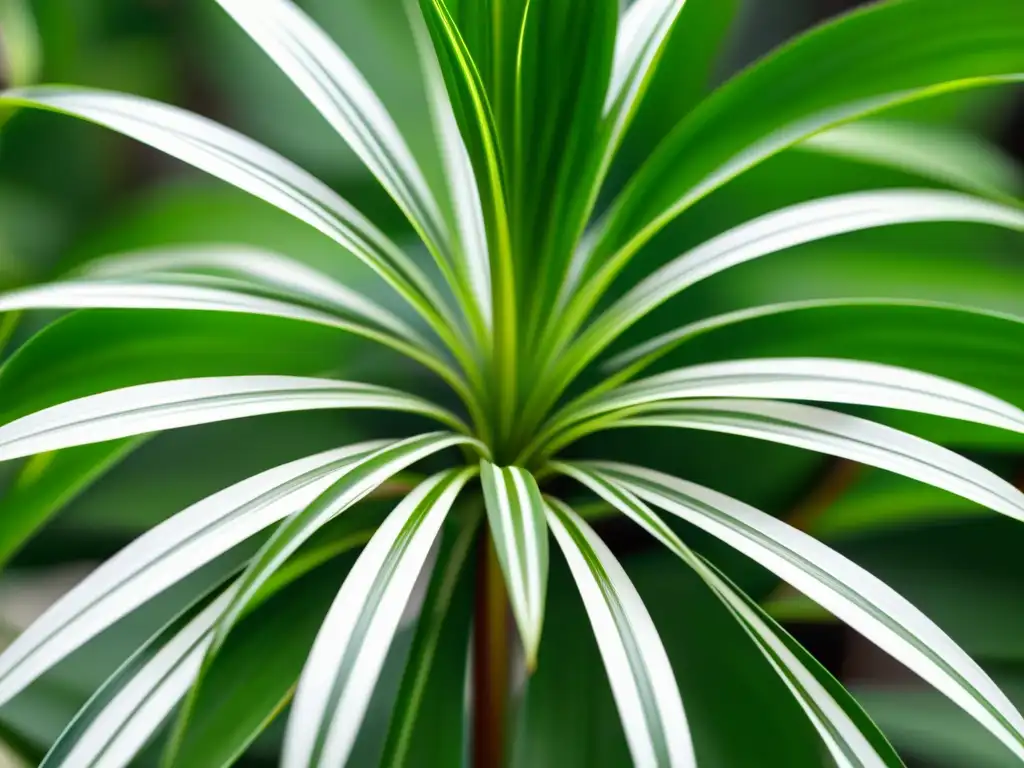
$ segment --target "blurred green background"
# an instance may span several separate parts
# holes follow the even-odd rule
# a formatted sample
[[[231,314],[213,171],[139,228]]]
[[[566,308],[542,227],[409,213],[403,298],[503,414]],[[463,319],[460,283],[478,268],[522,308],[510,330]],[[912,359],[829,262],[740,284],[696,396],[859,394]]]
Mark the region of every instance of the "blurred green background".
[[[673,444],[622,445],[622,451],[685,452],[688,476],[801,523],[915,601],[987,668],[1021,707],[1024,702],[1024,528],[945,494],[891,476],[735,438],[702,437],[699,451],[689,449]],[[71,83],[127,91],[184,106],[235,127],[295,160],[337,188],[397,237],[410,236],[394,207],[323,120],[210,0],[0,0],[0,39],[5,83]],[[373,290],[369,276],[333,244],[281,212],[100,128],[46,113],[20,114],[0,129],[0,289],[46,280],[98,255],[170,244],[246,242],[297,257]],[[334,444],[339,432],[359,434],[357,418],[319,415],[276,416],[259,422],[221,424],[157,437],[76,498],[15,559],[0,581],[0,640],[15,633],[75,578],[156,522],[216,489],[268,466]],[[978,226],[945,224],[860,233],[789,251],[709,281],[646,321],[656,327],[760,303],[842,296],[871,296],[952,301],[1024,315],[1024,257],[1019,236]],[[1013,765],[1011,758],[964,715],[795,595],[766,582],[759,593],[824,662],[852,687],[912,764],[956,768]],[[880,310],[876,323],[848,324],[841,306],[821,310],[814,337],[792,335],[784,317],[714,334],[675,356],[673,362],[746,354],[857,354],[859,344],[884,352],[886,362],[911,364],[968,381],[1024,406],[1022,348],[1007,348],[1002,368],[978,363],[974,337],[956,359],[934,355],[928,345],[943,328],[924,311]],[[708,46],[727,40],[713,72],[688,68],[685,54],[669,61],[624,149],[624,170],[710,87],[792,34],[853,4],[828,0],[723,0],[683,19],[706,26]],[[939,182],[802,149],[783,153],[689,211],[653,244],[645,268],[745,219],[798,200],[868,187],[941,186]],[[425,164],[436,168],[414,52],[401,0],[304,0],[301,4],[336,38],[382,96]],[[97,684],[151,627],[141,620],[100,637],[0,714],[0,739],[32,756],[46,747]],[[937,100],[885,118],[923,136],[953,137],[953,149],[974,148],[992,163],[1002,187],[1021,192],[1024,116],[1019,92],[989,91]],[[1024,484],[1024,440],[902,416],[888,421],[955,447],[1010,479]],[[0,464],[0,508],[32,499],[31,466]],[[1,360],[53,317],[0,318]],[[70,363],[51,375],[73,377],[76,365],[116,365],[117,358],[91,359],[87,332],[62,340]],[[94,312],[88,323],[139,323],[139,343],[162,343],[146,339],[144,317]],[[10,415],[14,389],[0,387],[0,410]],[[267,756],[259,742],[245,761],[258,766]]]

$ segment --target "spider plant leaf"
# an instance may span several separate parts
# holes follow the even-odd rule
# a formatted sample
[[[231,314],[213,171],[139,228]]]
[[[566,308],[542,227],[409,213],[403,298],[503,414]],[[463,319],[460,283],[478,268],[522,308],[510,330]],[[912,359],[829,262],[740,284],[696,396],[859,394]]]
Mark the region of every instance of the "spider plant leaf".
[[[852,193],[802,203],[773,212],[743,224],[706,242],[655,271],[641,281],[596,320],[577,343],[579,353],[571,371],[576,372],[628,328],[669,299],[700,281],[747,262],[796,246],[833,236],[877,227],[936,221],[982,223],[1024,231],[1024,209],[954,192],[931,190],[885,190]]]
[[[137,607],[258,532],[306,506],[364,456],[370,455],[382,444],[373,441],[337,449],[295,461],[258,474],[202,500],[144,534],[107,561],[58,600],[0,654],[0,702],[6,702],[60,660]]]
[[[219,4],[269,56],[306,96],[355,152],[396,202],[435,255],[442,269],[449,267],[450,237],[436,201],[408,146],[386,108],[361,73],[330,37],[290,0],[218,0]]]
[[[420,10],[409,0],[407,7],[422,67],[433,122],[440,146],[457,236],[457,252],[461,257],[457,263],[457,269],[461,269],[463,285],[467,286],[477,309],[482,327],[482,337],[486,339],[493,328],[492,290],[487,235],[480,194],[471,159],[446,90],[444,75]]]
[[[680,347],[689,361],[707,362],[711,349],[727,350],[730,357],[750,357],[762,355],[817,354],[840,348],[852,357],[908,366],[935,374],[956,378],[994,393],[1007,389],[1006,377],[997,375],[992,363],[1024,345],[1024,316],[949,303],[881,298],[852,298],[795,301],[752,307],[706,318],[653,338],[613,356],[603,367],[618,382],[632,377]],[[991,368],[979,379],[978,371]]]
[[[510,172],[512,188],[517,194],[511,203],[513,240],[520,267],[519,279],[532,286],[524,311],[530,311],[530,336],[535,335],[559,288],[558,279],[586,226],[607,167],[606,148],[612,140],[612,130],[603,125],[604,104],[616,48],[616,31],[620,8],[617,0],[595,0],[583,14],[572,0],[528,1],[520,38],[516,85],[514,149]]]
[[[480,515],[476,514],[464,521],[449,524],[443,533],[430,584],[420,612],[420,616],[392,716],[381,764],[387,767],[452,765],[459,764],[465,752],[467,736],[467,707],[462,697],[448,694],[466,689],[473,613],[473,585],[474,571],[469,561],[479,524]]]
[[[310,647],[337,591],[339,583],[349,571],[355,558],[354,549],[365,544],[374,530],[342,527],[332,529],[336,541],[325,541],[321,547],[291,561],[267,587],[262,596],[264,602],[254,605],[219,654],[195,703],[195,714],[172,755],[165,749],[163,765],[193,768],[225,768],[236,763],[253,740],[275,721],[290,701]],[[325,565],[320,565],[324,556],[332,559]]]
[[[838,126],[812,137],[795,146],[797,150],[841,157],[865,163],[891,167],[970,192],[999,199],[1018,199],[1024,190],[1024,170],[1014,158],[996,145],[965,131],[952,128],[891,120],[866,120]]]
[[[0,499],[0,572],[16,552],[58,511],[116,465],[143,442],[145,438],[128,439],[34,456],[22,467]]]
[[[779,576],[848,624],[925,679],[981,723],[1020,758],[1024,760],[1024,719],[987,675],[947,635],[905,599],[868,572],[806,534],[743,503],[706,488],[655,471],[627,465],[597,463],[595,467],[634,495],[707,531]]]
[[[506,169],[494,115],[481,76],[444,0],[420,0],[420,7],[435,48],[453,110],[472,162],[477,180],[488,240],[493,316],[493,374],[491,380],[498,417],[495,430],[501,438],[511,431],[516,403],[516,387],[518,379],[518,331],[516,281],[509,221]],[[494,8],[496,13],[501,10],[496,2]]]
[[[543,503],[536,481],[530,473],[518,467],[500,467],[482,460],[480,470],[490,531],[503,573],[510,602],[522,639],[528,668],[534,668],[543,625],[548,566],[548,534]]]
[[[182,765],[217,768],[231,764],[288,701],[309,645],[329,605],[338,580],[351,565],[351,558],[329,567],[318,568],[324,560],[312,556],[269,586],[244,620],[244,632],[225,649],[215,674],[219,693],[202,701],[204,725],[191,734]],[[190,687],[218,617],[230,600],[230,585],[216,600],[202,599],[159,631],[104,683],[103,687],[86,704],[51,749],[44,763],[47,767],[76,764],[127,765],[164,722]],[[373,530],[351,530],[348,537],[332,543],[330,554],[333,558],[367,541]]]
[[[450,337],[437,313],[446,305],[423,272],[395,245],[365,217],[323,183],[279,155],[240,134],[211,121],[175,107],[124,94],[85,89],[45,86],[0,93],[0,104],[45,109],[93,121],[153,147],[190,164],[284,210],[335,240],[377,273],[439,332]]]
[[[581,303],[589,303],[643,244],[680,213],[733,178],[775,154],[829,128],[867,116],[893,106],[941,93],[1024,80],[1024,14],[1016,0],[983,0],[970,8],[955,0],[909,0],[878,4],[846,15],[806,33],[765,58],[722,87],[684,118],[631,180],[609,212],[594,243],[588,265],[599,270]]]
[[[105,765],[118,768],[128,765],[161,725],[187,690],[201,660],[204,647],[210,642],[211,630],[231,598],[230,588],[200,610],[173,621],[127,660],[90,699],[47,754],[42,764],[48,768],[76,765]]]
[[[171,429],[272,413],[339,408],[364,408],[402,411],[428,416],[454,426],[460,424],[457,418],[427,401],[388,388],[328,379],[280,376],[241,376],[192,379],[147,384],[101,393],[48,408],[0,427],[0,461],[44,452]]]
[[[623,14],[617,31],[613,64],[603,106],[604,115],[611,125],[612,139],[610,143],[613,147],[618,145],[655,71],[657,63],[676,22],[683,10],[686,0],[637,0]]]
[[[569,464],[557,464],[557,470],[577,480],[646,530],[695,571],[743,627],[774,670],[782,679],[811,721],[838,766],[904,766],[902,762],[885,737],[840,683],[808,652],[726,577],[687,547],[653,510],[633,494],[599,472]]]
[[[496,122],[500,129],[501,142],[504,147],[512,147],[512,128],[518,55],[524,16],[529,0],[444,0],[455,26],[465,43],[467,51],[480,74],[480,78],[494,111]]]
[[[88,262],[76,272],[76,276],[91,279],[163,277],[169,275],[226,277],[250,282],[276,295],[291,298],[294,302],[346,316],[354,316],[390,330],[402,338],[419,340],[415,331],[393,313],[332,277],[299,261],[263,249],[239,245],[191,245],[149,249],[105,256]]]
[[[739,10],[739,0],[687,0],[668,34],[638,105],[620,152],[630,162],[630,167],[638,167],[679,121],[689,113],[711,91],[717,63]]]
[[[656,413],[628,417],[615,426],[642,426],[696,429],[750,437],[819,452],[887,470],[947,491],[1024,522],[1024,493],[993,473],[953,452],[915,436],[860,418],[800,404],[757,400],[696,400],[681,402],[658,408]]]
[[[419,485],[390,515],[364,549],[337,596],[312,647],[297,690],[286,733],[282,764],[287,767],[346,764],[386,655],[409,597],[451,506],[465,483],[475,474],[475,469],[463,468],[439,474]]]
[[[331,328],[379,343],[415,360],[435,372],[466,397],[470,397],[463,375],[456,371],[435,346],[397,318],[388,323],[391,332],[339,316],[337,309],[297,302],[294,295],[265,290],[244,282],[211,276],[155,273],[143,276],[126,276],[117,278],[72,280],[23,288],[0,295],[0,313],[28,309],[170,309],[247,314],[284,318]],[[386,317],[380,316],[374,319],[389,321]]]
[[[822,358],[766,358],[712,363],[682,368],[632,383],[597,398],[594,403],[569,408],[570,419],[588,418],[614,410],[689,398],[746,398],[817,401],[890,408],[962,420],[1017,432],[1024,430],[1024,412],[1003,400],[957,382],[904,368],[860,361]]]
[[[696,766],[688,725],[673,671],[654,625],[635,588],[613,554],[588,525],[564,504],[553,499],[547,512],[549,526],[569,566],[586,608],[602,657],[634,763],[640,765]]]

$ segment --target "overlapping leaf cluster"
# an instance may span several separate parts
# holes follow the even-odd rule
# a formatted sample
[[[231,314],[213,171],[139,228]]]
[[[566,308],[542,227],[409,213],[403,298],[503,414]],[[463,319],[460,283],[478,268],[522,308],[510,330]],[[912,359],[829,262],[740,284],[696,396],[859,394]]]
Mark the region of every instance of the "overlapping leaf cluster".
[[[167,764],[220,765],[235,759],[293,695],[287,672],[230,703],[237,715],[228,733],[210,733],[211,699],[233,655],[245,659],[236,626],[273,622],[282,598],[318,575],[321,564],[363,547],[328,606],[310,609],[323,623],[289,652],[292,679],[298,677],[282,755],[285,766],[342,765],[348,760],[415,583],[429,562],[433,571],[385,748],[388,763],[405,765],[428,738],[438,765],[461,759],[471,554],[479,530],[491,536],[529,667],[538,665],[549,574],[549,539],[564,557],[589,616],[632,759],[637,765],[697,765],[684,704],[658,630],[624,568],[583,515],[543,489],[561,475],[651,535],[701,578],[799,704],[837,765],[899,765],[901,760],[847,692],[750,598],[685,543],[661,514],[680,518],[745,554],[847,622],[947,695],[1024,761],[1024,719],[982,670],[923,614],[879,580],[806,534],[731,497],[652,469],[572,453],[578,440],[603,431],[635,427],[700,430],[752,437],[853,460],[916,479],[1024,521],[1024,494],[990,472],[945,448],[893,428],[806,402],[911,410],[1024,434],[1024,411],[993,396],[945,378],[864,360],[786,357],[742,359],[647,372],[671,352],[706,333],[770,317],[838,308],[905,310],[911,304],[872,299],[763,306],[703,320],[610,355],[627,330],[701,280],[792,247],[863,229],[946,220],[1024,231],[1024,208],[971,164],[907,151],[906,135],[855,120],[934,94],[1024,80],[1024,8],[1018,0],[895,0],[852,14],[804,35],[738,75],[683,115],[621,187],[608,181],[643,99],[690,73],[668,70],[697,0],[638,0],[620,15],[619,2],[422,0],[411,11],[446,184],[433,187],[385,107],[353,64],[290,0],[217,0],[337,130],[405,214],[425,248],[425,260],[400,247],[347,201],[288,160],[228,129],[177,108],[119,94],[56,86],[8,91],[0,102],[73,114],[148,144],[279,207],[337,242],[339,258],[359,258],[391,289],[394,301],[377,301],[288,257],[241,248],[205,247],[111,256],[61,281],[0,295],[0,311],[107,308],[273,317],[281,338],[236,337],[257,349],[243,374],[180,378],[173,357],[143,373],[111,371],[4,402],[0,461],[59,451],[53,483],[71,493],[152,432],[271,413],[326,409],[394,411],[435,421],[443,430],[348,445],[269,470],[207,498],[142,536],[67,594],[0,655],[0,702],[7,702],[72,652],[167,589],[249,541],[257,551],[148,642],[97,692],[47,756],[45,765],[127,765],[168,720]],[[691,207],[778,152],[795,146],[905,167],[954,189],[887,189],[806,201],[738,225],[632,281],[647,244]],[[284,356],[309,325],[327,334],[354,335],[418,362],[446,386],[417,391],[334,379],[326,343],[321,376],[289,374]],[[8,557],[60,504],[60,493],[26,505],[0,538],[0,557]],[[1024,319],[934,303],[920,308],[952,325],[984,322],[1011,338]],[[74,313],[18,351],[0,374],[0,390],[64,329],[94,321]],[[457,727],[446,740],[428,731],[424,711],[456,712]],[[364,513],[371,498],[402,498],[384,517]],[[409,482],[407,471],[431,457],[445,469]]]

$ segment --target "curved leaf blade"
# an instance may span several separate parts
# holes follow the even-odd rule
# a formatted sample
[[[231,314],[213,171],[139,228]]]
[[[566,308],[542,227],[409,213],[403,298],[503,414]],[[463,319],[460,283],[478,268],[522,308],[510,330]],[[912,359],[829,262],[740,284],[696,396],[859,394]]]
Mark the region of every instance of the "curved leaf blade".
[[[292,462],[254,476],[202,500],[144,534],[107,561],[55,603],[0,654],[0,702],[8,701],[60,660],[143,603],[253,535],[311,503],[364,456],[381,447],[379,441],[340,448]]]
[[[0,104],[46,109],[92,121],[149,145],[229,183],[293,215],[339,243],[370,267],[420,313],[443,338],[452,339],[438,313],[446,306],[422,271],[393,243],[365,217],[323,183],[276,153],[237,133],[214,122],[175,107],[132,96],[95,90],[49,86],[9,91],[0,94]]]
[[[385,188],[434,252],[447,253],[449,237],[436,201],[408,146],[387,110],[364,77],[327,34],[290,0],[218,0],[219,4],[287,75],[345,140]]]
[[[597,251],[600,256],[618,252],[613,261],[624,261],[671,219],[727,181],[778,152],[824,130],[898,104],[954,90],[1022,80],[1024,73],[1024,12],[1014,0],[984,0],[968,8],[955,0],[909,0],[878,4],[836,19],[797,38],[726,84],[688,115],[628,184],[605,224]]]
[[[727,578],[687,547],[656,513],[635,495],[601,473],[581,466],[561,463],[552,466],[558,471],[578,481],[650,533],[697,573],[743,627],[768,662],[784,681],[809,718],[838,764],[842,766],[902,767],[903,763],[886,739],[845,689],[803,648]]]
[[[542,498],[536,481],[530,473],[518,467],[499,467],[487,461],[481,461],[480,470],[490,531],[503,573],[511,605],[523,642],[528,668],[534,668],[542,630],[548,568],[548,537]]]
[[[0,460],[8,460],[37,453],[183,427],[274,413],[337,408],[361,408],[405,411],[429,416],[463,429],[458,419],[426,401],[388,388],[328,379],[282,376],[239,376],[191,379],[140,385],[90,396],[51,407],[0,427]]]
[[[953,493],[1024,522],[1024,493],[990,471],[950,450],[901,431],[853,416],[799,404],[769,401],[736,399],[685,401],[657,407],[657,413],[628,416],[613,427],[660,427],[694,429],[750,437],[823,453],[883,469]]]
[[[888,586],[841,555],[802,532],[743,503],[709,489],[651,470],[627,465],[597,463],[595,467],[640,498],[707,531],[776,574],[854,628],[940,690],[995,735],[1020,758],[1024,760],[1024,718],[979,666],[931,621]]]
[[[674,674],[655,627],[635,588],[613,554],[588,525],[564,504],[553,499],[547,509],[548,524],[568,564],[587,610],[608,676],[634,763],[640,765],[696,766],[690,734]]]
[[[695,365],[644,379],[567,408],[563,422],[577,422],[616,410],[693,398],[744,398],[817,401],[890,408],[962,420],[1018,432],[1024,431],[1024,411],[1000,399],[973,388],[944,378],[899,367],[861,361],[825,358],[762,358]]]
[[[846,194],[802,203],[770,213],[741,225],[706,242],[655,271],[640,282],[597,319],[576,344],[579,356],[572,371],[578,370],[640,319],[679,293],[697,283],[741,264],[797,246],[829,237],[872,228],[922,222],[964,222],[981,223],[1024,231],[1024,209],[960,193],[936,190],[884,190]]]
[[[287,768],[323,765],[343,765],[347,761],[388,649],[417,578],[447,514],[465,483],[475,474],[475,469],[460,469],[434,476],[417,487],[392,513],[369,542],[347,578],[323,624],[312,649],[298,687],[286,737],[282,764]]]

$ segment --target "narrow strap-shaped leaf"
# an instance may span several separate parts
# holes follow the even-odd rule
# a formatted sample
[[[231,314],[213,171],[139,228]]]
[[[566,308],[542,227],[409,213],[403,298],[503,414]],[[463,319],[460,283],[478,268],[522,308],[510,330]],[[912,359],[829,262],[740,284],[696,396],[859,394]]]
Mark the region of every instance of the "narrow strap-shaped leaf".
[[[105,683],[87,703],[48,753],[40,767],[57,768],[75,766],[102,766],[106,768],[122,768],[130,763],[160,727],[188,689],[198,669],[218,618],[230,601],[232,592],[230,588],[193,616],[173,621],[126,661]]]
[[[569,356],[572,376],[635,323],[672,297],[694,284],[738,265],[793,247],[836,235],[872,228],[902,224],[941,221],[982,223],[1024,231],[1024,209],[960,193],[937,190],[885,190],[846,194],[798,204],[752,220],[710,240],[663,266],[640,282],[597,319],[578,341]]]
[[[286,159],[238,133],[192,113],[146,99],[111,92],[51,86],[11,91],[0,94],[0,104],[43,108],[93,121],[161,150],[274,205],[324,233],[349,250],[393,287],[458,354],[462,345],[448,329],[445,304],[422,271],[369,220],[327,186]]]
[[[454,113],[471,159],[477,179],[488,240],[493,316],[493,370],[492,385],[497,413],[496,428],[501,437],[512,429],[518,377],[518,337],[516,267],[513,257],[507,197],[505,160],[502,155],[496,123],[481,76],[444,0],[420,0],[419,4],[436,51]],[[497,14],[504,1],[493,5]]]
[[[862,309],[882,311],[887,309],[927,311],[940,316],[947,313],[951,319],[960,315],[966,319],[1004,321],[1011,324],[1005,327],[1010,331],[1024,328],[1024,315],[1017,315],[959,304],[918,300],[868,297],[858,298],[818,299],[775,303],[738,310],[702,319],[653,338],[612,357],[603,366],[606,371],[617,373],[613,378],[618,383],[628,380],[682,344],[705,334],[762,319],[779,318],[822,310]],[[807,323],[813,323],[814,319],[808,316]]]
[[[475,474],[476,469],[460,469],[434,476],[417,487],[390,515],[364,549],[342,587],[323,624],[312,649],[297,690],[285,740],[282,764],[287,768],[346,764],[379,674],[405,606],[447,514],[464,484]]]
[[[688,548],[654,511],[633,494],[599,472],[580,466],[560,463],[552,465],[554,469],[577,480],[650,533],[696,571],[740,623],[793,694],[821,736],[838,765],[855,768],[903,766],[902,762],[886,739],[845,689],[802,647],[722,574]]]
[[[651,78],[664,45],[687,0],[637,0],[624,13],[618,28],[613,65],[604,105],[604,116],[614,124],[612,146],[617,146],[627,127]]]
[[[889,107],[949,91],[1020,81],[1024,76],[1024,11],[1015,0],[982,0],[968,7],[957,0],[907,0],[879,4],[842,16],[795,39],[727,83],[684,118],[629,183],[605,221],[596,250],[595,268],[602,269],[593,288],[606,284],[651,237],[684,210],[740,174],[782,150],[828,128],[864,117]]]
[[[76,274],[90,278],[118,278],[168,273],[199,274],[213,273],[240,278],[268,288],[284,292],[300,302],[368,320],[407,339],[418,338],[415,331],[392,312],[336,279],[300,261],[262,249],[238,245],[189,245],[182,247],[166,247],[115,254],[88,261]]]
[[[887,470],[953,493],[1018,520],[1024,521],[1024,493],[990,471],[950,450],[904,432],[853,416],[795,403],[737,399],[685,401],[659,407],[656,413],[630,416],[613,425],[623,427],[661,427],[693,429],[745,436],[819,452]]]
[[[328,379],[282,376],[238,376],[193,379],[147,384],[101,393],[48,408],[0,427],[0,460],[7,460],[43,452],[183,427],[274,413],[341,408],[395,410],[426,415],[464,431],[458,419],[426,401],[388,388]]]
[[[576,422],[616,410],[655,403],[694,398],[748,398],[817,401],[892,408],[962,420],[1018,432],[1024,431],[1024,411],[998,398],[971,387],[940,377],[904,368],[861,361],[826,358],[764,358],[703,364],[675,370],[635,382],[576,406],[570,405],[560,422]]]
[[[491,534],[505,580],[511,606],[522,638],[528,667],[535,665],[542,630],[548,569],[548,535],[543,502],[536,481],[530,473],[518,467],[500,467],[482,460],[480,470]]]
[[[349,145],[394,199],[438,259],[439,265],[446,270],[450,238],[436,202],[423,175],[405,141],[387,110],[363,76],[332,39],[290,0],[217,0],[219,4],[275,62],[306,96]]]
[[[137,607],[253,535],[308,505],[364,456],[382,447],[379,441],[336,449],[282,465],[237,483],[197,503],[145,533],[107,561],[58,600],[0,654],[0,703],[6,702],[60,660]]]
[[[547,509],[548,523],[568,564],[588,614],[607,673],[634,764],[638,766],[696,766],[691,737],[674,673],[655,627],[638,593],[614,555],[588,525],[567,506],[552,499]]]
[[[469,668],[470,640],[473,620],[475,571],[469,562],[481,518],[481,510],[477,509],[462,520],[450,522],[443,533],[430,584],[421,609],[416,630],[389,727],[381,764],[389,768],[459,764],[464,756],[468,727],[468,710],[463,698],[448,695],[454,690],[465,690]]]
[[[380,343],[422,364],[439,375],[465,398],[472,398],[464,378],[431,343],[403,323],[390,329],[398,335],[347,319],[324,308],[296,303],[291,296],[262,292],[242,283],[209,277],[165,274],[101,279],[80,279],[28,287],[0,294],[0,312],[39,309],[171,309],[252,314],[286,318],[333,328]]]
[[[707,531],[770,570],[860,632],[941,691],[994,734],[1020,758],[1024,760],[1024,719],[1000,690],[976,663],[930,620],[888,586],[846,558],[793,527],[732,498],[703,487],[652,470],[628,465],[599,463],[594,466],[640,498]]]
[[[968,132],[948,127],[890,120],[868,120],[839,126],[814,136],[797,145],[796,150],[823,154],[905,171],[968,191],[997,198],[1018,198],[1024,190],[1024,171],[1013,157],[996,145]]]
[[[420,10],[410,1],[407,7],[421,63],[435,131],[439,140],[457,236],[456,252],[459,256],[456,267],[462,274],[483,325],[484,339],[493,327],[492,287],[486,227],[479,188],[469,153],[446,90],[443,73]]]
[[[446,449],[464,446],[482,447],[474,439],[449,433],[437,432],[420,435],[387,445],[357,461],[338,479],[306,507],[294,513],[278,527],[239,578],[239,592],[219,624],[216,640],[208,655],[208,661],[223,643],[231,629],[263,586],[300,546],[327,523],[350,508],[398,473],[417,462]]]

